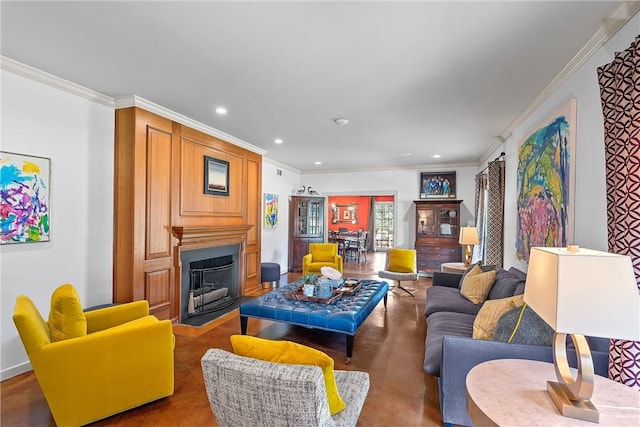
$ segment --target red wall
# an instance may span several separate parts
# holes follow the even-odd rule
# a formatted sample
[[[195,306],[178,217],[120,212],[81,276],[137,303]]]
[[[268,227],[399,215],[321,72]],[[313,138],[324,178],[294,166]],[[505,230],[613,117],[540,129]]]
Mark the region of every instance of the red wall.
[[[349,231],[357,231],[361,228],[364,230],[368,230],[369,226],[369,219],[371,203],[371,196],[328,196],[328,203],[329,207],[328,216],[328,231],[338,231],[339,228],[345,228]],[[358,207],[358,224],[344,223],[331,224],[332,214],[332,204],[345,205],[349,205],[356,204]],[[395,196],[375,196],[375,200],[379,202],[386,201],[393,201]]]

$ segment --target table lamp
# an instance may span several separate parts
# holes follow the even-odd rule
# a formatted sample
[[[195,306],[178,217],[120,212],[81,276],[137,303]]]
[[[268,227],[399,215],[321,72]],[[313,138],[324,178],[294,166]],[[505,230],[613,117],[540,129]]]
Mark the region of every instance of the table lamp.
[[[599,412],[590,401],[594,385],[594,369],[590,350],[584,335],[597,337],[621,339],[634,341],[640,339],[640,297],[630,257],[587,249],[572,245],[566,248],[534,247],[531,251],[523,301],[540,316],[555,331],[553,342],[554,365],[558,382],[547,381],[547,391],[563,416],[599,423]],[[578,359],[578,371],[574,379],[568,363],[566,348],[567,335],[571,336]]]
[[[476,227],[461,227],[460,232],[459,239],[459,243],[465,246],[465,266],[468,266],[470,264],[472,256],[472,245],[479,244],[478,232]]]

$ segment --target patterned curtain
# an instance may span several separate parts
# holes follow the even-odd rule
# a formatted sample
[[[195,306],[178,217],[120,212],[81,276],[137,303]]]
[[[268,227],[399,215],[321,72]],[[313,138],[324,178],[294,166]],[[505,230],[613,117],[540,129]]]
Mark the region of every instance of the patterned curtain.
[[[488,163],[487,207],[486,242],[486,264],[494,264],[499,267],[503,266],[504,245],[503,241],[504,229],[505,182],[505,164],[504,160],[496,160]]]
[[[632,260],[637,282],[640,288],[640,110],[640,34],[626,51],[616,54],[614,61],[598,68],[598,74],[604,121],[605,158],[607,202],[608,251],[630,256]],[[640,342],[632,342],[620,340],[610,340],[609,378],[640,390]]]
[[[472,260],[472,262],[476,262],[480,260],[484,265],[486,262],[486,211],[485,207],[486,205],[487,175],[484,173],[480,173],[475,176],[475,214],[476,222],[475,224],[478,230],[479,244],[474,246]]]

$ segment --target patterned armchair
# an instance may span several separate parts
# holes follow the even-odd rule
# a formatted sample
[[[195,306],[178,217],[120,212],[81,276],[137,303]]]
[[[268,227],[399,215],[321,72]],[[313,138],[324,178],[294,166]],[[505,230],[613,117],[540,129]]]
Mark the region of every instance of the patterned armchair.
[[[334,370],[335,378],[340,394],[346,405],[345,409],[332,416],[330,415],[324,376],[321,368],[317,366],[274,363],[236,355],[221,349],[209,349],[201,360],[207,394],[214,415],[221,426],[344,426],[355,426],[358,419],[369,389],[369,376],[366,372]]]

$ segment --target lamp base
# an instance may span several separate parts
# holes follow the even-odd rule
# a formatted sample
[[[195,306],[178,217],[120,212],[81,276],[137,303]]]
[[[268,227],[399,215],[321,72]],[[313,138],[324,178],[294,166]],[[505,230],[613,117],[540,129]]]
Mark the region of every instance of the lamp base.
[[[596,407],[592,404],[590,400],[571,400],[565,385],[555,382],[547,381],[547,391],[561,414],[566,417],[578,419],[595,423],[599,423],[599,413]]]

